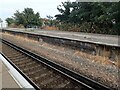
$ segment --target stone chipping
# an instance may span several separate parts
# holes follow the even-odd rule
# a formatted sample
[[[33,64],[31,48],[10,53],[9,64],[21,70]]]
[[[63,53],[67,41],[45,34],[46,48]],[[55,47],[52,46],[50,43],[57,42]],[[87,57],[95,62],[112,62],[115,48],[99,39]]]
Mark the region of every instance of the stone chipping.
[[[82,57],[75,53],[80,51],[76,51],[76,50],[64,47],[52,45],[44,42],[43,41],[39,42],[25,38],[19,36],[15,36],[8,34],[4,33],[3,35],[2,33],[2,38],[10,41],[13,42],[18,45],[28,49],[29,50],[34,52],[57,63],[58,63],[81,74],[95,80],[95,81],[99,81],[98,82],[106,85],[112,88],[118,88],[119,86],[119,75],[118,70],[119,70],[116,66],[112,65],[107,65],[98,63],[98,61],[96,62],[93,61],[88,59],[89,58]]]

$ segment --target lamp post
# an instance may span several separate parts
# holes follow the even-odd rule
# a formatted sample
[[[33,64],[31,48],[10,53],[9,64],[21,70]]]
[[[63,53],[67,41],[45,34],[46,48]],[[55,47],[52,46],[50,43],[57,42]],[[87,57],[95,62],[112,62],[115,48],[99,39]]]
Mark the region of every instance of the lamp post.
[[[2,30],[2,24],[3,22],[1,18],[0,17],[1,28]]]

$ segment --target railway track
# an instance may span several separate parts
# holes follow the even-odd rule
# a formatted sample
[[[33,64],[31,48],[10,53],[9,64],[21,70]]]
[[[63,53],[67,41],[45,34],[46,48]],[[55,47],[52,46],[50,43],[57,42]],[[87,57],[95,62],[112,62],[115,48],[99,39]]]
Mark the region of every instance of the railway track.
[[[26,50],[26,49],[20,47],[5,40],[2,40],[2,53],[5,58],[23,75],[35,89],[55,88],[69,88],[83,90],[101,90],[109,90],[109,87],[105,86],[90,79],[76,73],[62,66],[44,58],[39,56],[36,54]]]

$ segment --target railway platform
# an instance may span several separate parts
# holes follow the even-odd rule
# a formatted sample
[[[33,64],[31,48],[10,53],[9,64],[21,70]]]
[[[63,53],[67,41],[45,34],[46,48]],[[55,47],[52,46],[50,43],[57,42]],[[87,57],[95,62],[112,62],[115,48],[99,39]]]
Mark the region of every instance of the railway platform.
[[[41,30],[34,30],[16,29],[7,29],[2,31],[2,38],[6,40],[16,44],[22,47],[39,54],[40,55],[58,63],[64,65],[69,68],[76,71],[83,72],[82,74],[88,76],[90,73],[90,76],[89,77],[93,79],[102,77],[101,78],[101,82],[102,80],[106,82],[107,83],[103,83],[106,84],[113,88],[114,86],[115,88],[118,84],[117,83],[117,70],[116,66],[117,66],[120,64],[116,61],[118,61],[120,48],[119,47],[119,40],[118,42],[119,36],[111,35],[93,34],[95,35],[89,34],[89,35],[84,33],[83,35],[79,33],[74,33],[70,32],[71,34],[70,36],[74,35],[78,36],[77,35],[81,37],[81,38],[78,37],[79,40],[76,40],[66,39],[61,35],[66,36],[67,39],[69,35],[67,34],[68,32],[55,31]],[[92,40],[95,39],[97,42],[98,43],[89,41]],[[50,36],[53,34],[55,34],[54,36]],[[86,39],[82,41],[82,38]],[[104,43],[102,43],[98,40],[100,40]],[[108,42],[112,42],[113,43],[108,43]],[[56,34],[60,34],[60,38],[59,35]],[[62,64],[61,62],[62,59]],[[88,38],[88,42],[87,40]],[[85,74],[84,72],[85,70]]]
[[[20,88],[20,86],[16,83],[16,81],[13,79],[13,77],[10,75],[9,70],[2,61],[2,60],[0,60],[0,90],[3,88]],[[0,58],[1,59],[1,58]]]
[[[112,64],[115,65],[116,61],[118,61],[118,57],[120,56],[120,39],[119,40],[120,36],[118,35],[113,35],[97,34],[87,33],[75,32],[71,32],[55,30],[45,30],[35,29],[33,30],[13,28],[6,28],[2,29],[2,34],[4,38],[4,34],[10,34],[15,36],[22,37],[36,41],[43,43],[48,43],[52,45],[55,45],[74,49],[79,50],[88,54],[90,54],[94,56],[98,56],[97,55],[103,58],[106,57],[107,57]],[[108,61],[107,58],[106,60]]]
[[[30,30],[26,29],[11,28],[5,28],[4,30],[20,32],[28,33],[33,34],[47,36],[53,37],[66,39],[79,41],[92,43],[97,44],[99,44],[111,46],[115,46],[120,47],[120,43],[119,40],[120,36],[116,35],[111,35],[97,34],[88,33],[76,32],[58,31],[60,30],[46,30],[38,29],[32,30],[28,29]]]
[[[4,57],[0,54],[0,90],[4,89],[2,90],[6,89],[17,90],[15,89],[20,90],[22,90],[24,88],[29,88],[31,90],[35,90],[32,85],[30,85],[24,77],[18,72],[17,71]]]

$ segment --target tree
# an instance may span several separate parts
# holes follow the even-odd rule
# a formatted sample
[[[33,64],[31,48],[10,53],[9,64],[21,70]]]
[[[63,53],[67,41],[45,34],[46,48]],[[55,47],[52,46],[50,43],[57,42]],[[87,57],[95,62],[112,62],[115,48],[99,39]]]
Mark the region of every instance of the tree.
[[[55,15],[56,19],[61,21],[64,22],[69,22],[69,18],[70,12],[71,3],[69,2],[65,2],[63,3],[62,1],[62,5],[60,5],[57,7],[58,11],[62,14]],[[62,9],[62,7],[63,7],[63,8]]]
[[[114,3],[109,11],[110,13],[110,18],[113,23],[113,24],[115,31],[113,31],[119,35],[120,35],[120,1],[115,3]]]
[[[12,18],[7,18],[6,21],[9,27],[12,23],[15,23],[15,20]]]
[[[16,21],[14,23],[17,25],[23,24],[24,26],[25,22],[24,24],[25,20],[24,18],[25,18],[23,14],[24,13],[21,13],[18,11],[17,10],[14,14],[13,19]]]
[[[117,29],[120,29],[120,2],[62,2],[62,5],[59,5],[57,8],[60,13],[60,14],[55,15],[56,19],[63,24],[61,26],[63,27],[65,26],[62,26],[64,23],[66,27],[71,25],[74,26],[73,29],[74,30],[75,30],[74,27],[76,27],[76,25],[79,29],[80,27],[80,31],[89,32],[101,33],[108,34],[116,34],[120,32],[120,30]],[[84,31],[83,28],[81,30],[81,26],[82,27],[84,27]]]
[[[35,14],[32,8],[25,8],[24,11],[21,12],[17,11],[15,12],[13,18],[7,18],[6,20],[8,24],[13,23],[15,23],[17,25],[22,25],[20,24],[24,25],[25,28],[29,27],[33,27],[38,26],[39,28],[42,24],[41,19],[40,21],[40,16],[38,12],[36,13]],[[13,20],[14,20],[14,22],[10,22]]]
[[[47,15],[48,20],[47,24],[50,26],[54,25],[53,24],[53,17],[49,15]]]

